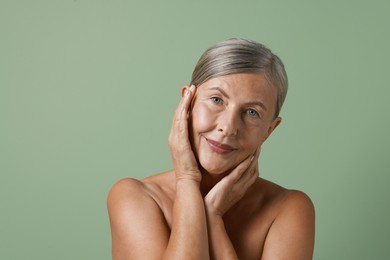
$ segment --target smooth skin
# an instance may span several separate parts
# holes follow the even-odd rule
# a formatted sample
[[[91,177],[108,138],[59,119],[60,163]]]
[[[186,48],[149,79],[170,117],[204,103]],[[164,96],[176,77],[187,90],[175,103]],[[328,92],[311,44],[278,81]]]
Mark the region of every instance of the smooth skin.
[[[129,178],[121,180],[114,185],[108,196],[108,207],[112,236],[112,259],[224,259],[303,260],[312,259],[314,244],[315,214],[313,205],[309,197],[300,191],[288,190],[271,182],[259,177],[258,159],[262,145],[281,122],[281,117],[274,118],[276,99],[276,89],[269,85],[263,74],[241,73],[213,78],[197,87],[183,86],[182,97],[173,119],[169,143],[174,169],[139,180]]]

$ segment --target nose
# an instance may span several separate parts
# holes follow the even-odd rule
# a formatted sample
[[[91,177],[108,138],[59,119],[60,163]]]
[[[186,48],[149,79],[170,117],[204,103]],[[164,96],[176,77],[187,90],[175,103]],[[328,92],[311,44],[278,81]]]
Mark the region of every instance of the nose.
[[[218,132],[219,132],[225,136],[234,136],[238,134],[238,132],[240,121],[239,115],[232,109],[233,110],[225,109],[220,115],[218,123]]]

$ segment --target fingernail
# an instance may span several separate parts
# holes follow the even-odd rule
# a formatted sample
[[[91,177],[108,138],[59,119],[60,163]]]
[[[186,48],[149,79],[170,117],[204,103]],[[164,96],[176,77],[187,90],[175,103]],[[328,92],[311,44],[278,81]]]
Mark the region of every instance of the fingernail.
[[[186,89],[185,94],[185,96],[188,96],[190,92],[188,89]]]
[[[253,161],[254,157],[254,156],[253,154],[250,160]]]
[[[196,85],[191,85],[190,90],[190,91],[194,90],[195,86]]]

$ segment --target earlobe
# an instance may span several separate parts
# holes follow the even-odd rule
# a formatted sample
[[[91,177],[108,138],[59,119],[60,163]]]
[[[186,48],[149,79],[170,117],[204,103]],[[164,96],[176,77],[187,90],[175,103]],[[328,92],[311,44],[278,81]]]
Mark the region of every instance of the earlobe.
[[[263,141],[264,143],[272,133],[277,127],[281,123],[282,119],[281,117],[277,117],[277,118],[273,120],[273,121],[269,127],[267,133],[264,138]]]
[[[276,120],[275,118],[272,124],[273,125],[272,128],[271,134],[277,127],[278,126],[279,126],[282,120],[282,119],[281,117],[277,117]]]

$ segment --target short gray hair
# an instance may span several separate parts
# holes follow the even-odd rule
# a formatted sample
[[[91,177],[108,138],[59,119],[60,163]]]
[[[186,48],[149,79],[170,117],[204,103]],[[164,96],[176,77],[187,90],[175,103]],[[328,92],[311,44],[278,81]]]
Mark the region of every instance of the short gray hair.
[[[199,86],[210,79],[221,76],[238,73],[259,73],[265,75],[271,86],[276,87],[277,91],[277,99],[274,118],[278,117],[286,96],[288,88],[288,81],[286,72],[282,61],[278,56],[271,52],[271,50],[262,44],[249,40],[234,38],[217,43],[206,50],[200,58],[192,74],[191,85]]]

